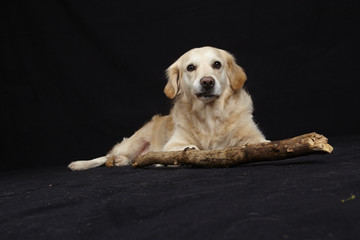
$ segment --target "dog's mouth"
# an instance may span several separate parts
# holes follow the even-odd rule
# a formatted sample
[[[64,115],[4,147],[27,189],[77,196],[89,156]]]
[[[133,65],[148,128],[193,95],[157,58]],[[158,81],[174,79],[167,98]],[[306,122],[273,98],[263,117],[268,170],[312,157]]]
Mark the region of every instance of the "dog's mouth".
[[[200,93],[196,94],[196,95],[199,99],[206,100],[213,100],[219,97],[219,96],[209,92],[204,92]]]

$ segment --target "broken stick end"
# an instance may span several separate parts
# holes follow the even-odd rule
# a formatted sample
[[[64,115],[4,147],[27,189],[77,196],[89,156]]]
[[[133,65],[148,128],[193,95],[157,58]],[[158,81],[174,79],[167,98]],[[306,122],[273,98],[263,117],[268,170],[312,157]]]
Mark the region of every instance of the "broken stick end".
[[[316,133],[312,133],[313,135],[311,138],[311,139],[313,142],[312,143],[314,146],[314,150],[318,150],[318,151],[326,153],[330,153],[332,152],[334,148],[329,144],[328,143],[328,138],[327,138],[323,135]]]

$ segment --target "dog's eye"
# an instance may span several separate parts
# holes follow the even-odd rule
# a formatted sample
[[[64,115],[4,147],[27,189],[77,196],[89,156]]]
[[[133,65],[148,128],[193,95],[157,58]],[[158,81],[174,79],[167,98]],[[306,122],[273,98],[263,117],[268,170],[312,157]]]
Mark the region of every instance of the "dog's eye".
[[[191,64],[187,66],[187,71],[191,72],[195,70],[197,68],[192,64]]]
[[[220,62],[219,61],[215,61],[213,64],[213,68],[218,69],[220,69],[222,66]]]

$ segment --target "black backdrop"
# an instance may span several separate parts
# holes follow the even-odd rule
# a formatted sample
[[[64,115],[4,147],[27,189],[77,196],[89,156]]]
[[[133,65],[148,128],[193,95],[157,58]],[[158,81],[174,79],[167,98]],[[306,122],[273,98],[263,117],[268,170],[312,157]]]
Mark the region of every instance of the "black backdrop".
[[[184,52],[195,47],[210,45],[228,50],[236,56],[239,64],[245,68],[248,76],[246,87],[253,97],[255,108],[255,120],[269,139],[280,139],[312,131],[323,133],[329,137],[359,133],[359,58],[359,2],[354,0],[260,1],[225,0],[221,1],[208,0],[200,1],[95,1],[46,0],[42,1],[0,1],[0,35],[1,121],[2,149],[1,157],[2,167],[13,168],[53,164],[65,164],[76,159],[87,159],[105,154],[114,144],[125,136],[129,136],[155,113],[167,114],[170,104],[162,92],[165,84],[164,70]]]

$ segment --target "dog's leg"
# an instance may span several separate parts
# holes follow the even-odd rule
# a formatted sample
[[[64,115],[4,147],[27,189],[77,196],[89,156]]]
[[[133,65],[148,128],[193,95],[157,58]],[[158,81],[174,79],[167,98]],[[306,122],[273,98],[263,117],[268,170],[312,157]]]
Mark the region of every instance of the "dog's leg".
[[[140,155],[147,153],[149,149],[151,137],[153,133],[153,121],[150,121],[129,138],[124,138],[122,142],[118,144],[116,144],[113,148],[106,156],[86,161],[77,161],[70,163],[68,167],[72,170],[84,170],[97,167],[105,164],[110,167],[111,166],[120,166],[129,165],[134,158]]]
[[[125,139],[120,143],[114,146],[112,150],[110,151],[108,155],[91,160],[82,160],[73,162],[68,165],[69,168],[74,171],[79,170],[85,170],[97,167],[105,164],[110,167],[113,166],[120,166],[129,165],[132,159],[133,159],[139,155],[143,155],[147,152],[150,145],[146,138],[137,132],[131,138]],[[142,129],[138,130],[141,131]]]
[[[107,156],[103,156],[103,157],[96,158],[92,160],[77,161],[73,162],[68,165],[69,168],[74,171],[79,170],[84,170],[97,167],[103,165],[107,160]]]

